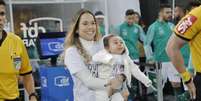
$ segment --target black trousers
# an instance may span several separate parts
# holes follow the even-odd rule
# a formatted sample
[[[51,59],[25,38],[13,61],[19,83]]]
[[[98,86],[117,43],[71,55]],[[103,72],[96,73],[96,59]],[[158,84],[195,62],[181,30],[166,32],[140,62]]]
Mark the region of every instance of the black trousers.
[[[199,73],[197,72],[195,77],[194,78],[194,82],[196,89],[196,100],[194,101],[201,101],[201,73]]]

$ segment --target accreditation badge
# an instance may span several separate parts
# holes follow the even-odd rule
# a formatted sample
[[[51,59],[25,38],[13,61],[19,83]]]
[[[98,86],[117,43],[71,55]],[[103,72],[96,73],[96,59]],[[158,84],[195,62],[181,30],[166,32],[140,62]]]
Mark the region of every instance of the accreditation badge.
[[[13,61],[15,69],[18,70],[21,68],[21,62],[22,64],[21,57],[16,57],[12,59],[14,60]]]
[[[128,34],[126,29],[123,29],[122,32],[123,36],[127,36]]]

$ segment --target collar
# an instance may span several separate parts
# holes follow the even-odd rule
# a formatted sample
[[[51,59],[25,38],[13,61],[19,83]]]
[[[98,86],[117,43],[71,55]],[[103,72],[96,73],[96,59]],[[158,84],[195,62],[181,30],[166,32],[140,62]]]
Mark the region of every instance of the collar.
[[[92,55],[93,53],[93,49],[92,51],[95,41],[89,41],[84,39],[80,37],[79,38],[79,39],[83,47],[88,53]]]
[[[170,21],[165,21],[160,19],[156,20],[160,23],[165,24],[169,22]]]
[[[134,24],[134,23],[131,25],[129,25],[125,20],[124,24],[128,27],[132,27]]]
[[[2,39],[0,39],[0,47],[5,39],[6,39],[7,35],[6,31],[3,30],[2,33]]]
[[[89,45],[94,43],[94,41],[89,41],[84,39],[80,37],[79,38],[80,42],[84,45]]]

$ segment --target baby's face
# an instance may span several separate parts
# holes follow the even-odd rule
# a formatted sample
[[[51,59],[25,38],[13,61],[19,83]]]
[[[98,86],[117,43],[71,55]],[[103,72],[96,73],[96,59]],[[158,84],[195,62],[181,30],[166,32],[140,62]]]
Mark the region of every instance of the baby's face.
[[[119,74],[115,76],[122,82],[124,81],[125,77],[123,75]]]
[[[112,36],[109,40],[109,49],[110,53],[115,54],[122,54],[124,50],[125,50],[124,45],[121,39],[117,36],[113,37]]]

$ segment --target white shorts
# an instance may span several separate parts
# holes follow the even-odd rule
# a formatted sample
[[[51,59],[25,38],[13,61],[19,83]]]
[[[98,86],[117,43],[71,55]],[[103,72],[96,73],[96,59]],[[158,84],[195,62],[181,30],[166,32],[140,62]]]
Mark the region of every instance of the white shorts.
[[[162,62],[162,68],[161,72],[162,72],[163,81],[165,84],[168,78],[170,82],[181,82],[181,78],[179,74],[172,63],[170,62]]]

